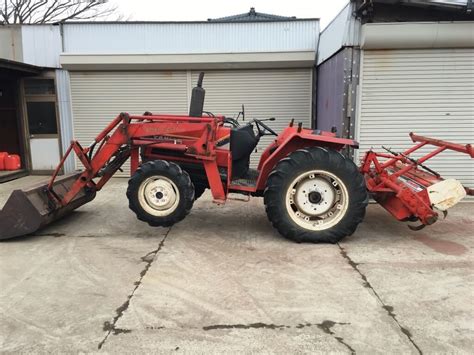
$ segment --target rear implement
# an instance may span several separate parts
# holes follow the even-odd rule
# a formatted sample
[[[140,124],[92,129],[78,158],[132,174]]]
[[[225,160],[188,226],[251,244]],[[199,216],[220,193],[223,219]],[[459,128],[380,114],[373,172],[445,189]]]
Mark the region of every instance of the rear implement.
[[[420,226],[408,226],[414,230],[419,230],[436,222],[439,216],[438,211],[447,216],[447,210],[457,204],[467,195],[474,195],[473,190],[465,187],[458,181],[454,179],[443,179],[440,174],[426,166],[425,162],[446,150],[450,150],[466,154],[474,159],[474,150],[471,144],[463,145],[409,133],[411,138],[415,145],[411,148],[403,152],[395,152],[384,147],[387,153],[379,153],[371,150],[366,153],[359,171],[364,174],[367,188],[375,200],[399,221],[421,221]],[[417,159],[413,158],[414,154],[419,153],[420,148],[427,148],[431,146],[435,148]]]

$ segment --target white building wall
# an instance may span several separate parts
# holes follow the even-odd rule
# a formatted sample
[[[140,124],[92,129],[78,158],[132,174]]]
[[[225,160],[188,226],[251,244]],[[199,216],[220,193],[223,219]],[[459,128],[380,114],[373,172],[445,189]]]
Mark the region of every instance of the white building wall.
[[[59,57],[61,53],[78,54],[155,54],[242,53],[287,52],[316,51],[318,43],[319,29],[319,20],[302,20],[296,21],[241,23],[114,23],[81,23],[58,25],[21,25],[21,45],[22,59],[24,63],[52,68],[61,68]]]
[[[21,62],[23,58],[22,50],[21,45],[21,27],[17,25],[0,25],[0,58],[15,61]]]
[[[60,29],[60,25],[21,25],[22,39],[23,62],[29,64],[45,67],[56,68],[60,67],[59,57],[62,50]]]
[[[353,16],[353,14],[355,3],[349,3],[331,22],[321,33],[318,46],[318,55],[317,64],[320,64],[339,51],[342,47],[358,46],[360,41],[360,33],[361,25],[360,21]]]
[[[196,23],[114,23],[108,24],[98,23],[64,24],[64,52],[82,54],[146,54],[150,53],[171,54],[198,53],[234,53],[257,52],[300,51],[312,50],[316,51],[319,32],[319,20],[303,20],[299,21],[228,23],[214,23],[210,22]]]

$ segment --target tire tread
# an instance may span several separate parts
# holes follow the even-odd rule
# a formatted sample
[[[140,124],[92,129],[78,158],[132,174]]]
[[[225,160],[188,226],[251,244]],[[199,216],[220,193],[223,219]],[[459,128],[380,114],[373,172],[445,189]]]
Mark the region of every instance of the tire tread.
[[[311,147],[297,150],[279,162],[269,176],[264,194],[264,202],[267,215],[273,226],[286,238],[299,242],[309,242],[316,243],[320,242],[335,243],[347,236],[354,233],[359,223],[363,220],[368,202],[368,196],[364,179],[354,162],[336,151],[319,147]],[[332,227],[321,231],[310,231],[299,226],[292,221],[286,210],[284,196],[286,192],[287,184],[299,174],[309,170],[319,168],[330,171],[341,179],[348,189],[349,199],[349,205],[346,213],[339,223]]]
[[[136,215],[139,220],[146,222],[151,226],[157,227],[158,226],[169,227],[182,220],[189,214],[194,202],[194,187],[188,173],[180,168],[178,164],[162,160],[153,160],[142,164],[136,171],[134,175],[128,180],[127,196],[129,203],[129,207]],[[137,196],[141,183],[150,176],[161,174],[168,177],[175,183],[179,190],[182,197],[177,209],[167,216],[154,216],[149,214],[141,207]]]

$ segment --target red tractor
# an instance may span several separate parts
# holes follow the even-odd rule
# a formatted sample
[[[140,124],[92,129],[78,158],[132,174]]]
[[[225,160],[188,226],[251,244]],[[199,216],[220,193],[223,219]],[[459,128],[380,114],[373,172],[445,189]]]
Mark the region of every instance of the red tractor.
[[[116,117],[95,139],[89,147],[83,148],[77,141],[73,141],[49,182],[24,190],[15,190],[0,213],[0,240],[32,233],[80,206],[94,199],[95,195],[127,160],[131,160],[131,175],[127,191],[129,206],[139,219],[153,226],[170,226],[184,219],[197,199],[209,187],[215,203],[225,203],[230,192],[263,197],[269,220],[282,235],[297,242],[336,242],[353,233],[364,217],[368,199],[368,190],[374,194],[375,199],[400,220],[420,220],[423,224],[433,224],[437,216],[426,192],[429,187],[443,180],[438,176],[419,178],[418,167],[425,167],[421,163],[398,152],[384,158],[391,159],[382,169],[375,153],[369,152],[360,171],[352,160],[339,153],[346,147],[358,148],[357,141],[339,138],[333,133],[303,128],[301,124],[294,125],[293,119],[280,134],[274,131],[264,122],[271,119],[255,119],[243,124],[232,118],[217,116],[203,111],[205,91],[202,87],[203,72],[193,90],[189,116],[144,114],[139,116],[123,113]],[[73,150],[84,168],[81,172],[57,178],[65,160]],[[261,137],[270,134],[276,138],[263,152],[257,168],[250,168],[250,157]],[[464,197],[457,184],[456,196],[446,195],[453,203]],[[447,148],[472,154],[472,148],[454,145]],[[411,190],[401,178],[416,182],[416,188]]]

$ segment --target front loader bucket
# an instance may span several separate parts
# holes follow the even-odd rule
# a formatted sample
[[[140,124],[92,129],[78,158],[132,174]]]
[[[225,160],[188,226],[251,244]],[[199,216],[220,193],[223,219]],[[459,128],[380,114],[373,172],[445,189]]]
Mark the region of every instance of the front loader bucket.
[[[64,206],[53,200],[47,190],[48,182],[44,182],[25,189],[13,191],[2,210],[0,210],[0,240],[18,237],[33,233],[67,214],[95,198],[95,191],[89,191],[83,188],[70,203]],[[53,187],[55,193],[60,196],[64,195],[81,174],[75,173],[55,179]]]

